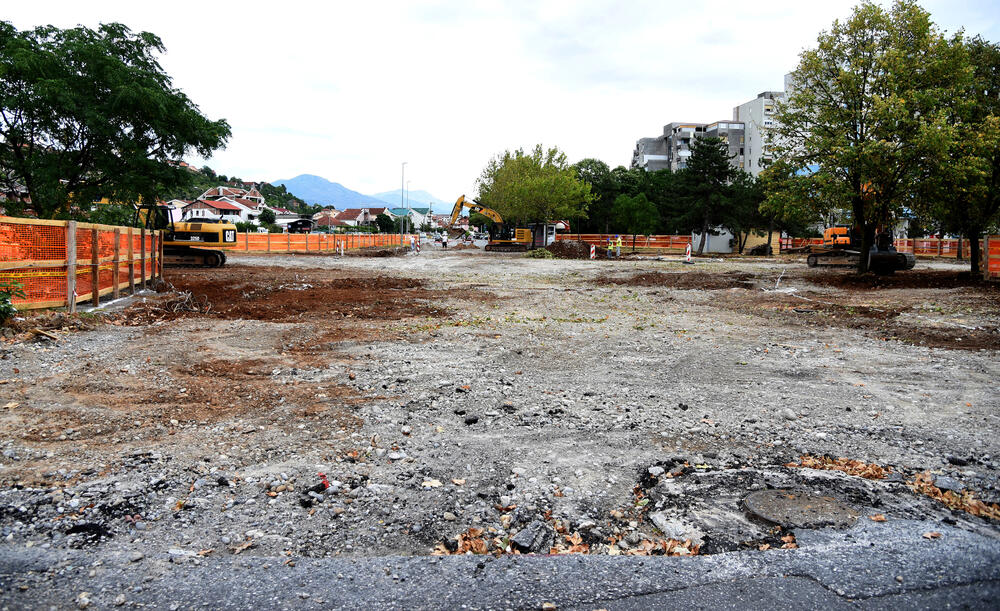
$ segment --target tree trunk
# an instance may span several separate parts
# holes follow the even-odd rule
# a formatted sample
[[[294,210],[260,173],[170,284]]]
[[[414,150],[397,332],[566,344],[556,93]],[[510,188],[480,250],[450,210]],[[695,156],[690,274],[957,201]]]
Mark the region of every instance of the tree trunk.
[[[979,230],[969,232],[968,238],[970,241],[970,269],[973,275],[978,275],[980,272],[980,247],[979,240],[981,233]]]
[[[701,236],[698,248],[696,254],[697,256],[701,256],[703,252],[705,246],[707,233],[708,229],[708,217],[706,216],[703,220],[701,232]]]
[[[958,261],[964,260],[963,249],[963,234],[960,233],[957,241],[958,245],[958,249],[956,257]]]
[[[773,249],[771,247],[774,225],[774,222],[772,218],[769,223],[767,238],[767,255],[772,256],[774,255]]]
[[[636,249],[636,234],[633,234],[632,247],[632,252],[634,253]]]
[[[862,238],[858,268],[858,274],[866,273],[870,268],[870,254],[871,249],[874,244],[875,225],[866,223],[862,227]]]

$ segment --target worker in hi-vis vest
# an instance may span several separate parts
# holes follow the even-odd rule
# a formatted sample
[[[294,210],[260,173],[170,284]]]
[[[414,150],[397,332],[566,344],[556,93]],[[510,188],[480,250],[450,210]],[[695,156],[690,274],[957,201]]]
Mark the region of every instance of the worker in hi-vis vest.
[[[617,234],[616,251],[616,257],[621,257],[622,240],[621,236]]]
[[[612,258],[613,250],[612,241],[610,237],[610,235],[607,239],[607,258]]]

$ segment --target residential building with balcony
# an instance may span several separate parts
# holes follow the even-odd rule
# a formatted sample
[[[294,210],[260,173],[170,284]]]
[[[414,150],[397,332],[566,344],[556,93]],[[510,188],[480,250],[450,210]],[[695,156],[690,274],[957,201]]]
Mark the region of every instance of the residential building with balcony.
[[[686,168],[692,151],[691,146],[696,139],[702,137],[717,137],[728,146],[731,164],[737,168],[742,168],[745,162],[743,150],[744,142],[744,127],[742,123],[734,121],[717,121],[713,123],[674,122],[664,126],[662,136],[651,138],[643,138],[637,141],[631,165],[634,168],[643,168],[649,171],[664,169],[675,171]]]

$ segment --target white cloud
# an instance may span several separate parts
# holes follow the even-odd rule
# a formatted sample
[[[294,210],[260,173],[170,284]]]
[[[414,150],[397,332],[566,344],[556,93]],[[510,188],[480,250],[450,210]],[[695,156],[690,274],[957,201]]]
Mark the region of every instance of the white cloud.
[[[760,3],[711,1],[695,3],[548,0],[541,2],[271,2],[33,2],[6,6],[6,18],[21,29],[49,23],[62,27],[117,21],[160,35],[168,51],[161,61],[176,83],[212,118],[226,117],[234,128],[230,144],[209,162],[219,172],[268,181],[312,172],[367,193],[395,189],[400,182],[400,163],[405,160],[412,190],[424,189],[446,200],[474,190],[474,180],[489,157],[505,149],[543,144],[563,147],[571,160],[595,156],[612,165],[627,164],[636,139],[657,134],[668,121],[728,119],[734,106],[765,90],[782,88],[782,75],[794,67],[798,52],[814,43],[818,32],[849,13],[854,2],[843,0],[814,3],[782,0]],[[925,2],[939,26],[953,31],[965,23],[970,31],[997,41],[1000,26],[990,1]]]

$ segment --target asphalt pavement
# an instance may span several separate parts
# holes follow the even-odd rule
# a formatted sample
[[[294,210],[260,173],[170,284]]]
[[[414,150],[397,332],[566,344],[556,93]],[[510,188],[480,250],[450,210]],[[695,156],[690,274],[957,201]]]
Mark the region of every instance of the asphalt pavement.
[[[772,609],[904,608],[908,609],[997,608],[1000,597],[1000,539],[935,523],[903,520],[878,523],[863,520],[849,530],[803,530],[796,533],[800,549],[741,552],[683,558],[671,557],[552,556],[482,557],[271,558],[213,554],[202,558],[175,556],[137,558],[75,550],[71,552],[0,546],[0,596],[4,608],[88,607],[93,608],[332,609],[647,609],[651,608]],[[926,538],[924,533],[940,533],[940,538]]]

